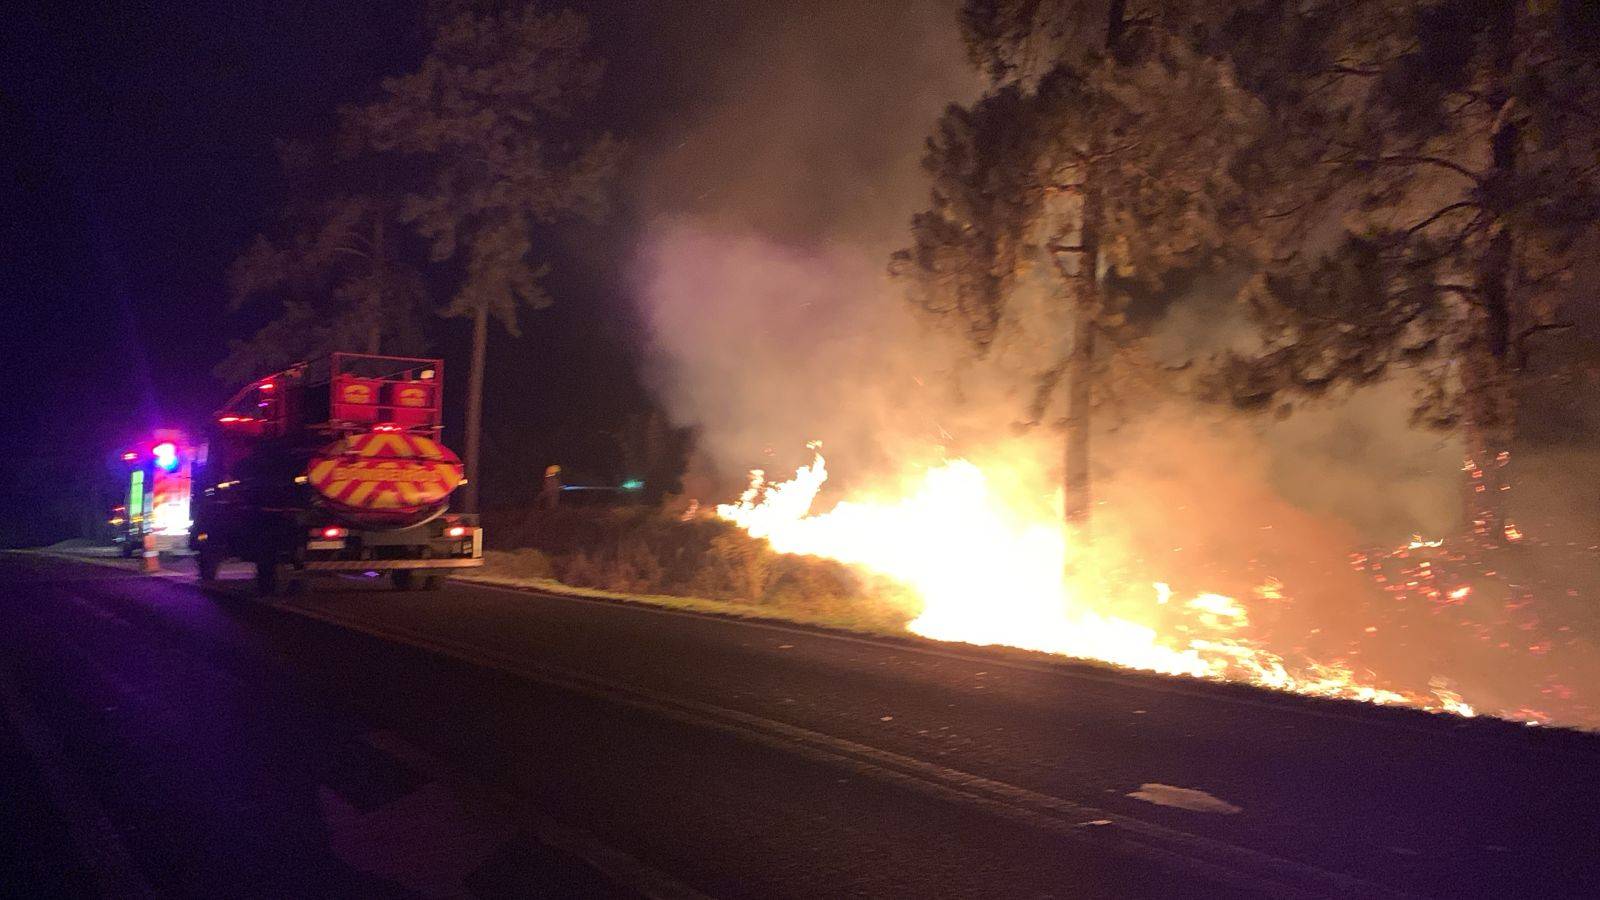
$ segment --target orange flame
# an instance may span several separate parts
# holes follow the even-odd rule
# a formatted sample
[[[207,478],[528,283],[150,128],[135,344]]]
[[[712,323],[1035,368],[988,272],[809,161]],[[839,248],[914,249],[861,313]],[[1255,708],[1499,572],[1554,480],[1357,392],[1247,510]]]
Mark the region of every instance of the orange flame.
[[[826,513],[812,514],[812,506],[828,475],[820,452],[788,482],[769,482],[762,471],[753,471],[750,486],[737,502],[717,506],[717,514],[782,552],[831,558],[907,585],[922,601],[921,613],[908,624],[909,631],[932,639],[1008,646],[1091,659],[1168,674],[1243,681],[1273,689],[1386,704],[1404,704],[1470,716],[1475,710],[1439,681],[1429,694],[1402,692],[1365,683],[1348,665],[1307,660],[1296,666],[1241,634],[1251,621],[1248,609],[1236,598],[1217,593],[1199,593],[1179,604],[1169,583],[1159,582],[1139,601],[1156,620],[1155,609],[1174,609],[1186,619],[1181,625],[1140,622],[1120,613],[1108,595],[1106,574],[1095,555],[1079,551],[1045,503],[1019,503],[999,491],[985,470],[965,459],[950,460],[909,475],[901,489],[845,498]],[[1281,601],[1283,586],[1274,579],[1255,590],[1262,599]],[[1411,546],[1438,546],[1418,538]]]

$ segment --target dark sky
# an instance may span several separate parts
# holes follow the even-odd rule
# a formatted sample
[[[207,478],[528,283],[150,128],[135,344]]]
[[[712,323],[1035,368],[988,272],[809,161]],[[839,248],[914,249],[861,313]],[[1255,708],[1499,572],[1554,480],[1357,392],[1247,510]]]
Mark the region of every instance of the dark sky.
[[[0,450],[11,463],[0,484],[6,512],[0,544],[16,544],[48,518],[58,530],[105,457],[148,426],[194,423],[225,399],[228,388],[209,376],[231,337],[245,337],[264,312],[228,313],[225,274],[228,263],[274,215],[282,199],[273,141],[328,130],[338,105],[371,97],[381,77],[409,70],[426,50],[421,2],[303,2],[270,3],[42,4],[30,14],[11,14],[0,51],[0,119],[7,137],[0,201],[0,300],[7,362]],[[610,226],[563,236],[583,253],[552,247],[554,308],[527,319],[522,342],[492,338],[489,404],[513,400],[523,413],[488,436],[506,466],[542,467],[547,456],[576,457],[601,471],[614,462],[605,432],[648,403],[632,366],[638,341],[616,268],[629,226],[626,203]],[[671,77],[676,51],[721,4],[701,3],[688,15],[643,15],[620,4],[597,4],[594,17],[597,49],[611,65],[595,123],[636,141],[694,99],[694,86]],[[464,373],[464,324],[441,320],[433,325],[436,350],[461,362],[446,371]]]

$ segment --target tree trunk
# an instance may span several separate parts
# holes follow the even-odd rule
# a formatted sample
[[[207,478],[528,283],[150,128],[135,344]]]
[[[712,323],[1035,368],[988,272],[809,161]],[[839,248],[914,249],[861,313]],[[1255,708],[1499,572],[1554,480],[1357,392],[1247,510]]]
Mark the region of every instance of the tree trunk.
[[[1066,372],[1068,379],[1068,408],[1065,429],[1063,484],[1064,497],[1063,512],[1065,521],[1075,538],[1086,541],[1090,534],[1092,508],[1090,462],[1093,386],[1093,367],[1096,321],[1101,309],[1099,274],[1100,212],[1100,193],[1094,186],[1094,172],[1091,164],[1085,174],[1079,230],[1079,264],[1074,277],[1076,284],[1072,294],[1075,304],[1074,341]],[[1091,141],[1091,152],[1097,142]]]
[[[1506,501],[1510,488],[1508,468],[1515,420],[1514,374],[1511,357],[1512,303],[1510,280],[1512,268],[1513,242],[1510,232],[1502,230],[1494,236],[1482,258],[1475,282],[1482,306],[1474,337],[1462,361],[1463,417],[1468,497],[1466,507],[1473,533],[1494,545],[1507,537]]]
[[[1076,536],[1087,538],[1091,516],[1090,439],[1092,388],[1092,367],[1095,333],[1092,317],[1081,309],[1075,326],[1074,341],[1067,371],[1069,382],[1064,455],[1064,515],[1066,523]]]
[[[1515,367],[1513,341],[1517,300],[1514,282],[1516,243],[1511,227],[1520,129],[1509,90],[1518,66],[1515,46],[1518,13],[1514,10],[1503,11],[1496,25],[1498,52],[1492,89],[1484,92],[1498,112],[1490,134],[1490,166],[1483,176],[1482,192],[1496,221],[1474,277],[1479,313],[1462,364],[1468,502],[1466,506],[1473,533],[1492,545],[1514,537],[1505,513],[1510,486],[1508,469],[1515,422]]]
[[[385,237],[385,221],[381,212],[374,219],[372,243],[371,272],[371,282],[366,314],[368,331],[366,353],[377,356],[381,351],[381,340],[383,317],[383,289],[386,282]]]
[[[1099,249],[1101,241],[1102,195],[1095,171],[1102,144],[1097,133],[1089,136],[1083,174],[1077,250],[1079,262],[1076,273],[1074,343],[1068,362],[1068,409],[1065,429],[1063,483],[1063,516],[1071,534],[1082,541],[1090,536],[1092,505],[1090,462],[1093,386],[1093,364],[1096,322],[1102,311]],[[1114,65],[1124,27],[1126,0],[1112,0],[1107,10],[1105,46],[1107,65]]]
[[[466,415],[465,442],[465,472],[468,480],[461,493],[462,511],[469,513],[478,513],[478,491],[480,476],[480,455],[484,372],[485,368],[488,315],[487,306],[480,305],[475,311],[473,317],[473,340]]]

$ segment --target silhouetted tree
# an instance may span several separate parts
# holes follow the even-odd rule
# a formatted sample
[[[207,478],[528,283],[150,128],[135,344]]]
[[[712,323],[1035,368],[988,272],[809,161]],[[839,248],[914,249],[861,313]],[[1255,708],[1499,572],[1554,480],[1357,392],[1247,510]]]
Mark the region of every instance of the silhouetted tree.
[[[541,13],[531,4],[517,3],[490,10],[471,4],[437,26],[429,53],[414,73],[383,81],[383,96],[359,111],[362,131],[378,149],[403,156],[422,171],[423,186],[406,196],[400,216],[430,242],[433,261],[459,260],[460,281],[443,315],[470,317],[473,329],[465,454],[469,481],[463,496],[464,509],[476,511],[483,386],[488,321],[493,317],[513,336],[519,335],[518,309],[546,307],[551,302],[539,285],[546,268],[535,258],[535,229],[569,217],[597,215],[620,149],[609,136],[585,136],[579,114],[598,88],[602,65],[589,55],[587,22],[573,12]]]
[[[1043,420],[1056,386],[1066,382],[1064,478],[1066,520],[1081,531],[1088,521],[1091,414],[1106,365],[1136,357],[1144,319],[1130,307],[1135,295],[1163,297],[1174,278],[1211,265],[1250,242],[1239,234],[1251,220],[1241,177],[1265,120],[1259,103],[1237,85],[1227,60],[1207,55],[1191,36],[1192,17],[1208,11],[1199,3],[1146,14],[1124,0],[1095,3],[1042,0],[970,0],[960,15],[969,56],[991,79],[991,89],[970,107],[951,106],[930,139],[924,165],[933,177],[932,207],[912,220],[914,246],[897,254],[891,268],[912,280],[922,307],[958,318],[980,356],[1007,330],[1030,332],[1063,349],[1037,376],[1028,420]],[[1042,277],[1056,301],[1051,315],[1026,320],[1014,302],[1025,276]]]
[[[1252,281],[1244,296],[1267,338],[1263,353],[1225,358],[1212,385],[1242,407],[1261,407],[1385,377],[1397,365],[1415,366],[1427,383],[1416,410],[1417,421],[1464,429],[1474,528],[1492,540],[1504,532],[1502,500],[1515,425],[1515,397],[1537,334],[1559,327],[1575,259],[1600,217],[1600,127],[1600,32],[1592,5],[1517,0],[1361,1],[1246,5],[1219,22],[1211,40],[1238,61],[1243,82],[1273,110],[1278,148],[1269,177],[1283,206],[1274,240],[1277,260]]]
[[[278,314],[249,339],[234,342],[217,374],[233,381],[248,378],[334,349],[418,353],[426,344],[418,321],[426,307],[426,290],[418,270],[406,260],[396,239],[400,193],[369,170],[370,160],[347,134],[337,148],[303,143],[280,143],[280,158],[289,186],[289,197],[278,223],[266,234],[259,235],[228,269],[233,310],[264,302],[277,304]]]

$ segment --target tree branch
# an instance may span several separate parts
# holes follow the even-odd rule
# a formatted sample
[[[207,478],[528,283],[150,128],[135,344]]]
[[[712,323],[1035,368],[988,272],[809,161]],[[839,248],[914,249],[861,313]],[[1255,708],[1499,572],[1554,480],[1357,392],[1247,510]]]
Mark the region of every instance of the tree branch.
[[[1530,326],[1518,334],[1515,339],[1516,343],[1520,344],[1533,335],[1541,332],[1570,329],[1576,327],[1576,323],[1570,322],[1554,322],[1552,323],[1542,323]]]
[[[1372,163],[1383,163],[1405,165],[1427,164],[1442,167],[1460,174],[1476,183],[1480,183],[1484,180],[1482,176],[1463,166],[1452,161],[1438,157],[1426,155],[1389,155],[1357,160],[1357,162]]]
[[[1375,77],[1383,74],[1382,69],[1372,68],[1366,68],[1351,66],[1341,64],[1337,64],[1330,67],[1329,71],[1333,73],[1360,76],[1365,77]]]
[[[1446,205],[1420,222],[1407,229],[1405,233],[1409,236],[1424,229],[1446,215],[1458,209],[1479,207],[1479,204],[1473,201],[1460,201]]]

